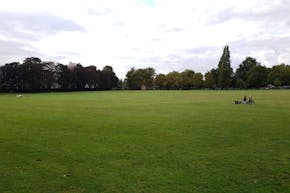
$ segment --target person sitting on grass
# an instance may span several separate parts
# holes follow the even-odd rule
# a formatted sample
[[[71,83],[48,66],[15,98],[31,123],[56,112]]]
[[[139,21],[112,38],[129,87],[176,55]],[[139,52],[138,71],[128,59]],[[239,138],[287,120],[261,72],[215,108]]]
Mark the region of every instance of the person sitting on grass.
[[[244,96],[242,104],[243,102],[243,104],[247,103],[247,98],[248,97]]]
[[[254,99],[253,101],[252,95],[251,97],[250,95],[248,103],[250,104],[254,103]]]

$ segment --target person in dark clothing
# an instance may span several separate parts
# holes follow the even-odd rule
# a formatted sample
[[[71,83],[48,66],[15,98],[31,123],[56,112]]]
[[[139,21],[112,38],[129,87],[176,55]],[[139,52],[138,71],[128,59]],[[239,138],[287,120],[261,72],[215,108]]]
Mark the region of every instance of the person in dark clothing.
[[[247,102],[247,98],[248,97],[244,96],[243,101],[245,104]]]

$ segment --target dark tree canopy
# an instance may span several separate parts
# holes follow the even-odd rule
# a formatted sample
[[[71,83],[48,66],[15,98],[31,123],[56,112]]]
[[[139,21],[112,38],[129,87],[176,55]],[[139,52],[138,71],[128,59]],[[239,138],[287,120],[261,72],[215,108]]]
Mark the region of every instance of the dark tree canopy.
[[[107,66],[101,71],[97,70],[95,66],[84,67],[80,64],[72,65],[69,66],[61,64],[57,64],[53,62],[45,62],[38,58],[34,57],[30,57],[25,59],[22,63],[15,62],[6,64],[0,67],[0,91],[30,92],[34,92],[56,90],[110,90],[116,87],[118,82],[118,79],[113,70],[112,66]]]
[[[100,70],[100,83],[101,81],[100,88],[103,90],[111,90],[113,88],[117,87],[118,81],[119,80],[117,76],[115,74],[112,67],[110,66],[105,66],[102,70],[101,72]]]
[[[218,71],[216,69],[212,69],[212,70],[206,73],[205,76],[204,85],[206,88],[215,89],[218,87]]]
[[[183,90],[208,88],[206,89],[252,88],[271,87],[275,86],[278,88],[290,88],[290,66],[285,64],[276,65],[271,68],[268,68],[262,65],[253,57],[246,57],[239,66],[234,73],[231,64],[229,46],[225,46],[219,62],[216,68],[209,71],[204,75],[191,69],[187,69],[181,72],[173,71],[163,74],[156,74],[155,69],[150,67],[137,69],[131,68],[127,73],[124,81],[118,79],[114,71],[112,66],[104,66],[101,71],[95,66],[83,66],[79,64],[70,63],[69,65],[47,61],[43,61],[39,58],[35,57],[28,57],[22,63],[16,62],[8,63],[0,67],[0,91],[5,92],[31,92],[54,91],[71,91],[94,90],[129,89],[134,90],[161,89]]]
[[[220,88],[225,89],[223,88],[228,88],[232,87],[232,75],[233,73],[231,68],[221,68],[219,69],[218,80],[218,84]]]
[[[194,83],[195,72],[192,70],[186,70],[180,73],[181,79],[181,84],[183,89],[191,89],[195,86]]]
[[[19,89],[21,81],[20,80],[20,73],[19,69],[20,63],[16,62],[12,62],[12,63],[5,64],[5,66],[2,66],[0,72],[1,76],[0,77],[1,88],[2,90],[15,91]]]
[[[155,74],[155,69],[148,67],[150,68],[140,69],[131,68],[131,70],[127,72],[126,76],[126,80],[128,89],[136,90],[140,90],[142,89],[146,90],[147,89],[151,89],[153,85]]]
[[[247,74],[250,69],[255,66],[256,66],[260,64],[256,61],[256,59],[251,57],[247,57],[239,66],[239,67],[236,71],[236,77],[243,80],[244,81],[246,81],[248,78]]]
[[[258,65],[251,68],[248,73],[248,78],[246,82],[247,86],[247,87],[252,88],[256,88],[265,87],[267,84],[267,68],[264,66]]]
[[[256,60],[256,59],[251,57],[247,57],[239,66],[240,67],[236,70],[235,77],[235,86],[238,88],[246,88],[248,87],[247,83],[248,83],[249,76],[249,72],[252,68],[257,66],[260,65]]]
[[[276,86],[289,85],[290,85],[290,67],[289,65],[281,64],[279,65],[273,66],[269,71],[269,73],[267,78],[267,82],[272,84]]]

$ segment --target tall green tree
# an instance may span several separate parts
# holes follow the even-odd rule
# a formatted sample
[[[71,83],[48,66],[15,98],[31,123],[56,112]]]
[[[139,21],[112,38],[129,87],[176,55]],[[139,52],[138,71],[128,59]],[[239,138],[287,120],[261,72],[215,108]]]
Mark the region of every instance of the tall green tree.
[[[118,82],[119,80],[114,71],[112,67],[110,66],[106,66],[102,69],[101,74],[101,83],[100,81],[101,89],[104,90],[112,90],[113,88],[117,87]]]
[[[268,71],[266,67],[265,66],[257,65],[258,66],[254,66],[249,70],[248,74],[248,78],[246,83],[249,88],[256,88],[265,87],[267,84],[267,79]]]
[[[56,66],[57,74],[57,80],[58,88],[64,90],[71,90],[72,88],[73,76],[74,76],[72,71],[73,70],[69,69],[67,65],[59,64]]]
[[[213,69],[211,70],[205,74],[204,86],[207,88],[214,89],[216,89],[218,86],[218,71],[217,69]]]
[[[41,81],[41,89],[46,90],[48,90],[54,87],[56,85],[54,84],[56,81],[56,67],[54,62],[42,62],[42,77],[40,81]]]
[[[203,80],[203,75],[200,73],[195,73],[193,76],[193,88],[196,89],[200,89],[202,88],[204,83]]]
[[[218,64],[218,68],[220,69],[221,68],[231,68],[230,54],[229,47],[230,46],[226,45],[223,50],[223,53]]]
[[[138,76],[137,75],[136,71],[134,67],[132,67],[126,74],[126,78],[125,80],[127,89],[133,90],[137,90],[140,89],[140,81]]]
[[[154,84],[156,88],[161,89],[166,89],[166,75],[162,74],[158,74],[155,78],[154,80]]]
[[[233,72],[231,68],[220,68],[219,70],[218,81],[219,87],[223,89],[232,87],[232,78]]]
[[[246,88],[248,87],[247,82],[249,77],[249,72],[251,69],[252,68],[258,65],[260,65],[256,60],[256,59],[251,57],[247,57],[239,66],[237,70],[236,69],[235,78],[235,86],[238,88]]]
[[[98,83],[99,85],[99,78],[97,68],[94,66],[87,66],[86,68],[85,66],[84,73],[86,88],[93,90],[97,89],[99,87]]]
[[[149,68],[135,70],[135,68],[131,68],[130,71],[127,72],[125,81],[126,81],[128,88],[133,90],[148,89],[152,88],[154,82],[155,70],[155,69],[149,67]]]
[[[267,78],[267,82],[272,84],[276,86],[290,85],[290,67],[289,65],[281,64],[279,65],[273,66],[269,71],[268,77]]]
[[[218,86],[223,89],[232,87],[232,85],[233,71],[231,67],[230,54],[229,47],[227,46],[225,46],[223,52],[223,53],[220,59],[218,66]]]
[[[6,64],[5,65],[1,67],[0,72],[1,70],[1,74],[0,81],[1,85],[0,86],[1,90],[8,91],[17,91],[19,88],[21,83],[20,80],[20,63],[18,62],[14,62]]]
[[[169,72],[166,76],[166,82],[165,80],[166,89],[181,89],[182,87],[182,79],[180,73],[176,71],[172,71],[174,72]]]
[[[180,84],[181,84],[182,89],[192,89],[195,85],[194,83],[195,79],[194,81],[195,76],[195,72],[192,70],[186,70],[180,73],[181,80]]]
[[[237,78],[239,78],[245,81],[246,81],[248,77],[247,76],[248,71],[253,67],[259,65],[259,64],[256,60],[256,59],[251,57],[247,57],[239,66],[237,70],[236,69],[236,74]]]
[[[27,91],[34,91],[41,90],[43,75],[42,76],[43,69],[43,65],[42,60],[36,57],[29,57],[24,60],[22,65],[20,65],[20,72],[19,74],[20,78],[21,86],[20,90]]]
[[[141,69],[141,73],[140,71],[143,81],[142,79],[142,84],[143,88],[147,89],[152,88],[154,81],[155,73],[155,69],[150,67],[149,68]]]
[[[84,90],[85,88],[85,79],[84,68],[81,64],[77,64],[74,66],[75,67],[71,69],[73,73],[73,83],[72,81],[73,89],[76,90]]]

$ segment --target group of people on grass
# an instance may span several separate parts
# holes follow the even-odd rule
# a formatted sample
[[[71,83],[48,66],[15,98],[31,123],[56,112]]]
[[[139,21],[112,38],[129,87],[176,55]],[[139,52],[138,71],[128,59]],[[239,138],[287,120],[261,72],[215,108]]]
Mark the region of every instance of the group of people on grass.
[[[240,100],[235,100],[234,103],[237,104],[253,104],[254,102],[253,98],[252,97],[251,95],[247,101],[247,96],[244,96],[243,100],[239,101]]]

